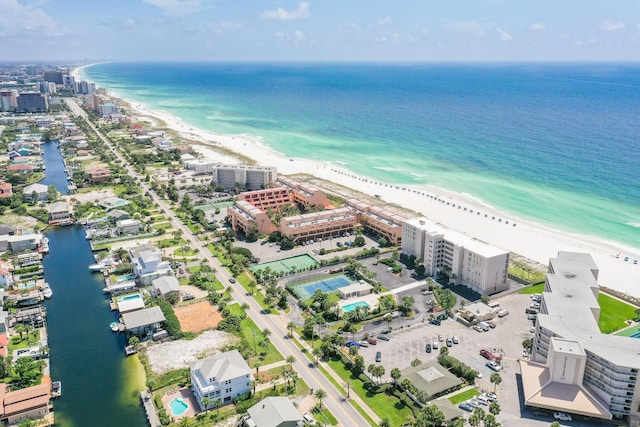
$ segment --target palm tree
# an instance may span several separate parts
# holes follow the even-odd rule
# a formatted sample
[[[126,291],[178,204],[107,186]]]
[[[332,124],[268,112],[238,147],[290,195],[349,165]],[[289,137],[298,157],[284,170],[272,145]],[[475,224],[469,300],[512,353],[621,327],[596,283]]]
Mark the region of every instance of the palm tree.
[[[291,371],[293,370],[292,365],[292,364],[296,362],[296,357],[292,355],[291,355],[286,358],[286,362],[289,363],[289,370]]]
[[[502,382],[502,380],[501,376],[497,373],[493,373],[490,377],[490,381],[493,385],[494,383],[494,394],[497,386]]]
[[[231,299],[231,294],[233,290],[232,286],[228,286],[225,290],[226,295],[227,293],[227,298]]]
[[[290,322],[287,324],[287,328],[289,332],[289,337],[293,337],[293,330],[295,329],[296,325],[294,322]]]
[[[392,368],[390,372],[390,375],[391,377],[394,381],[394,385],[397,389],[398,385],[398,381],[401,377],[401,372],[399,368]]]
[[[318,400],[318,405],[321,410],[322,408],[322,401],[327,395],[326,391],[322,389],[317,389],[314,394],[314,395]]]
[[[379,424],[379,427],[390,427],[390,422],[388,418],[383,418]]]
[[[207,414],[208,414],[209,407],[211,404],[211,399],[205,396],[201,400],[201,402],[204,407]]]
[[[496,402],[491,402],[488,407],[489,411],[492,415],[496,416],[500,413],[501,409],[499,404]]]
[[[217,414],[218,416],[219,414],[219,409],[222,404],[222,403],[221,399],[216,399],[214,402],[215,408],[216,406]]]

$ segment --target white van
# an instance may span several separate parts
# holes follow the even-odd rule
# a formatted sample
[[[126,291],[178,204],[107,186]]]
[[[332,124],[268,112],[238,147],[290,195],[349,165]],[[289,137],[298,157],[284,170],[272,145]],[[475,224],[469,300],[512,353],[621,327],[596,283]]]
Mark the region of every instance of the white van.
[[[505,309],[501,309],[497,314],[497,316],[502,318],[503,317],[507,316],[509,313],[509,311]]]
[[[482,330],[486,332],[487,331],[490,329],[490,325],[486,322],[479,322],[477,326],[479,326]]]
[[[500,305],[499,302],[495,301],[490,301],[487,305],[493,310],[499,309]]]

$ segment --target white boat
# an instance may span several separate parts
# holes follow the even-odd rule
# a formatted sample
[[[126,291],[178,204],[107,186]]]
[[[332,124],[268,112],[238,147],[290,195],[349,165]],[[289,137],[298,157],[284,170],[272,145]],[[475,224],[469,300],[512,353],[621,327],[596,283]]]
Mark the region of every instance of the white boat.
[[[40,252],[47,253],[49,252],[49,239],[46,237],[44,237],[41,242]]]
[[[136,283],[133,281],[123,281],[103,288],[104,293],[112,293],[127,290],[132,289],[136,287]]]
[[[118,332],[119,328],[118,322],[111,322],[110,325],[110,329],[114,332]]]
[[[45,283],[44,287],[42,288],[43,296],[48,299],[52,297],[53,293],[51,289],[48,284],[49,283]]]
[[[51,383],[51,398],[56,398],[60,397],[62,393],[61,388],[61,381],[55,381]]]
[[[88,266],[89,270],[94,271],[101,271],[110,267],[113,265],[113,261],[109,258],[107,258],[98,263],[92,264]]]

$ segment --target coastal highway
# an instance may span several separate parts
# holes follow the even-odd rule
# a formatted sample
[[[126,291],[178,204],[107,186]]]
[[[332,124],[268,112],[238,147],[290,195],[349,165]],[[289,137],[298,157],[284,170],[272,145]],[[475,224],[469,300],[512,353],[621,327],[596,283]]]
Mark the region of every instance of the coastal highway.
[[[227,271],[199,240],[180,220],[173,212],[168,203],[158,197],[140,177],[123,156],[112,146],[110,142],[93,124],[89,119],[85,111],[80,108],[73,98],[64,98],[73,114],[82,117],[100,139],[122,163],[130,175],[137,179],[143,191],[149,193],[159,208],[163,210],[174,228],[181,231],[184,237],[192,246],[198,250],[199,256],[207,260],[216,271],[216,276],[225,288],[232,286],[234,299],[240,304],[247,303],[250,308],[247,312],[248,316],[254,321],[260,330],[267,329],[272,332],[271,341],[285,358],[291,355],[295,356],[296,360],[294,367],[302,379],[314,390],[323,389],[327,392],[327,397],[323,399],[323,403],[335,417],[341,426],[365,426],[369,424],[349,402],[342,400],[343,396],[319,370],[308,363],[308,357],[287,337],[286,322],[275,316],[261,314],[262,308],[253,298],[249,296],[239,283],[231,283]],[[360,406],[376,420],[377,416],[360,401]]]

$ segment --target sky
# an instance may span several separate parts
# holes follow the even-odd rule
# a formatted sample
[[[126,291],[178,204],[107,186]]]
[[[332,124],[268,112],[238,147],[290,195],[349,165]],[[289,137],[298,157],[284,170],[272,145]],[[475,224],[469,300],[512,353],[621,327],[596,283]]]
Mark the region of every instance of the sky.
[[[510,61],[640,61],[640,0],[279,0],[0,0],[0,61],[75,61],[90,62],[103,60],[182,61],[356,61],[379,62]]]

